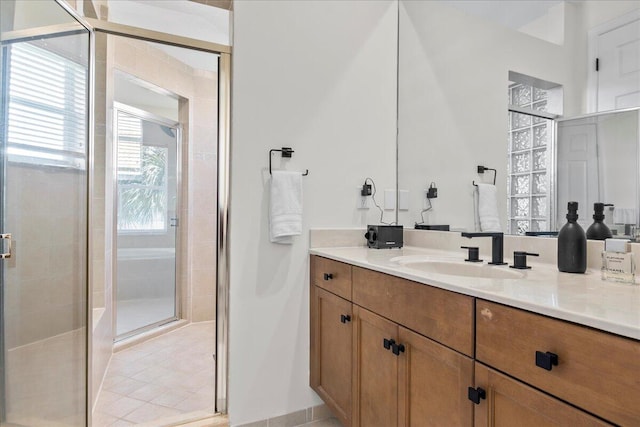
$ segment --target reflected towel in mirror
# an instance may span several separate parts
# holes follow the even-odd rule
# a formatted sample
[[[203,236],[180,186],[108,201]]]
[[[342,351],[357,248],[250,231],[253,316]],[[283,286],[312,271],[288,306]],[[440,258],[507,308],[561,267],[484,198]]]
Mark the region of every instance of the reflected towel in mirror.
[[[613,224],[637,224],[636,214],[636,210],[632,208],[620,208],[616,206],[613,211]]]
[[[281,171],[272,171],[270,191],[270,214],[269,218],[270,232],[270,241],[274,243],[288,244],[292,244],[292,236],[301,234],[302,228],[302,174],[299,172]]]
[[[485,232],[502,232],[498,213],[497,200],[497,187],[491,184],[477,183],[478,197],[478,211],[480,226],[480,231]]]

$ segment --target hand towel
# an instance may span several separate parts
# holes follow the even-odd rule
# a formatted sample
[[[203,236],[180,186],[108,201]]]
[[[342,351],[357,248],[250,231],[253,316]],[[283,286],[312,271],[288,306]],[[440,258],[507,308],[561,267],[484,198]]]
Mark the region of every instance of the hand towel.
[[[613,212],[613,224],[637,224],[636,214],[636,210],[632,208],[624,208],[614,207]]]
[[[301,234],[302,228],[302,174],[298,172],[283,171],[272,171],[271,181],[270,202],[270,241],[274,243],[288,244],[292,244],[292,236]]]
[[[499,219],[497,204],[497,190],[495,185],[489,184],[477,183],[478,193],[478,211],[480,223],[480,228],[482,232],[502,232],[502,230]]]

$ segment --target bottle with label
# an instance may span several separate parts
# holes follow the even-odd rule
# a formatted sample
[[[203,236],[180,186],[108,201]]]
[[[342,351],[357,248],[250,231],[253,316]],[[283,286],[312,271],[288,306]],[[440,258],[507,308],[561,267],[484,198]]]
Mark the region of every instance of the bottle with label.
[[[602,280],[621,282],[635,284],[635,265],[632,254],[626,250],[628,241],[624,239],[614,239],[610,238],[605,240],[605,250],[602,254],[602,267],[601,272]]]
[[[592,225],[587,229],[586,234],[587,239],[598,240],[604,240],[612,237],[612,233],[608,226],[603,222],[605,218],[604,211],[605,206],[611,206],[610,204],[606,204],[597,202],[599,203],[594,203],[594,213],[593,217],[594,221]]]
[[[578,208],[578,202],[572,201],[568,203],[568,212],[566,216],[568,222],[563,226],[558,235],[557,242],[557,263],[559,271],[571,273],[583,273],[586,271],[587,257],[586,235],[583,229],[577,222],[578,216],[577,212]]]

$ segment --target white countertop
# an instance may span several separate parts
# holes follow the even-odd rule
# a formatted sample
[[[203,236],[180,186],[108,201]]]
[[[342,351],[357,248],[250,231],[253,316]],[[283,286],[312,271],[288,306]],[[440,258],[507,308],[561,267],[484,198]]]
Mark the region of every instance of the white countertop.
[[[477,297],[588,326],[634,339],[640,340],[640,286],[600,280],[600,270],[589,270],[584,274],[559,273],[555,265],[536,263],[534,258],[527,259],[532,270],[515,270],[505,266],[490,266],[485,263],[479,268],[511,270],[523,272],[523,278],[496,279],[456,276],[422,271],[400,263],[410,258],[393,260],[398,257],[413,257],[426,260],[439,260],[447,262],[463,262],[464,253],[406,246],[401,249],[370,249],[363,247],[338,247],[310,249],[310,253],[350,264],[471,296]],[[512,259],[504,258],[511,264]]]

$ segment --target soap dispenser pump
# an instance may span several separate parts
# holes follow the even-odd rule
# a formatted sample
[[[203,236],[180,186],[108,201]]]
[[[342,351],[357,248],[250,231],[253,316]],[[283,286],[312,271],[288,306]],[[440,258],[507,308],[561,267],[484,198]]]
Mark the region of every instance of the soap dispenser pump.
[[[587,229],[586,234],[587,239],[600,240],[604,240],[612,237],[612,233],[606,224],[603,222],[605,218],[604,211],[604,206],[613,206],[610,204],[599,203],[594,203],[594,213],[593,217],[594,221],[592,225]]]
[[[578,216],[577,212],[578,208],[578,202],[573,201],[568,203],[568,212],[566,216],[568,222],[563,226],[558,235],[557,244],[557,262],[559,271],[571,273],[583,273],[586,271],[587,257],[586,235],[583,229],[577,222]]]

